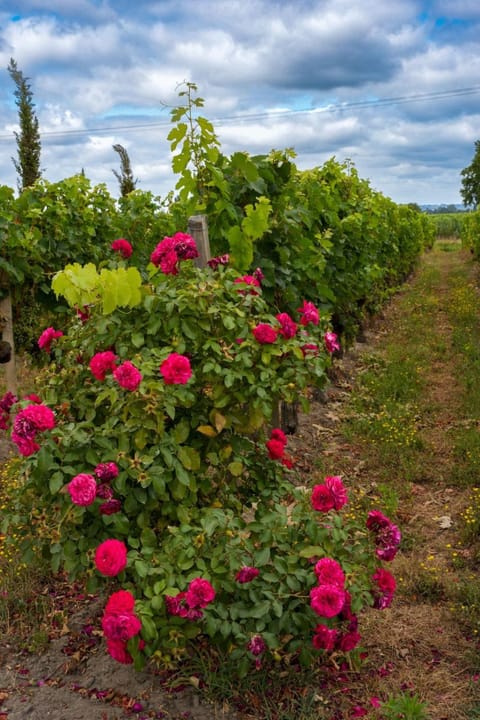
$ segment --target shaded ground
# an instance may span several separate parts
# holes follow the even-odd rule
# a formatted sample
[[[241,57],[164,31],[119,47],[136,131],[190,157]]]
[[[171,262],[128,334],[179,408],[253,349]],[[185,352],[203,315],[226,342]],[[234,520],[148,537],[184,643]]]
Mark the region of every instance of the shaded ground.
[[[454,457],[447,430],[457,421],[458,383],[454,361],[447,353],[444,361],[427,367],[431,413],[423,418],[421,430],[426,448],[425,463],[411,483],[399,509],[404,536],[416,538],[416,545],[399,554],[391,569],[406,589],[399,592],[393,607],[382,612],[367,613],[361,623],[368,655],[360,672],[347,673],[350,692],[362,699],[412,689],[428,701],[432,720],[458,720],[466,699],[479,697],[474,678],[463,657],[473,648],[472,639],[464,636],[446,601],[433,603],[410,593],[412,568],[418,568],[419,557],[432,557],[439,570],[455,583],[449,548],[458,546],[458,514],[465,503],[465,494],[448,484]],[[59,628],[43,654],[22,653],[0,641],[0,720],[123,720],[127,718],[167,718],[171,720],[239,720],[243,716],[230,707],[217,707],[201,702],[186,678],[178,680],[180,687],[171,692],[171,680],[154,671],[137,673],[130,667],[121,665],[108,657],[98,630],[102,604],[95,598],[78,598],[66,589],[64,604],[73,611],[65,626]],[[361,486],[374,496],[380,476],[376,457],[361,444],[349,443],[339,429],[358,373],[362,370],[362,358],[378,348],[396,332],[401,336],[408,287],[393,300],[366,332],[365,342],[359,343],[335,365],[330,386],[320,399],[313,401],[310,414],[301,416],[299,430],[289,440],[288,450],[296,457],[306,485],[313,485],[327,472],[343,476],[346,486]],[[437,302],[432,308],[432,320],[447,346],[451,345],[451,329],[445,310],[451,264],[468,262],[462,254],[427,255],[424,263],[437,263],[441,278]],[[0,458],[7,448],[0,446]],[[447,516],[451,524],[441,522]],[[418,274],[410,283],[418,282]]]

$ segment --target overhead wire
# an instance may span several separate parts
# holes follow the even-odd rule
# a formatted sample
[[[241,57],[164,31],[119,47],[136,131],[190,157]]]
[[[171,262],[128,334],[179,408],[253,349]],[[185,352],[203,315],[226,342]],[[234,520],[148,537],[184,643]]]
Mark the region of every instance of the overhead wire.
[[[300,115],[331,113],[346,111],[353,109],[361,109],[381,107],[431,100],[439,100],[472,95],[480,92],[480,85],[463,88],[387,98],[379,98],[341,103],[334,103],[319,107],[281,110],[274,110],[252,113],[239,114],[215,118],[211,121],[217,127],[225,124],[237,122],[242,123],[254,120],[270,119],[279,120],[285,117]],[[57,130],[41,132],[42,139],[48,137],[66,137],[76,135],[88,135],[109,132],[125,132],[139,130],[152,130],[162,127],[167,127],[171,125],[171,120],[165,120],[149,123],[137,123],[125,125],[112,125],[90,128]],[[0,141],[13,139],[13,133],[8,135],[0,135]]]

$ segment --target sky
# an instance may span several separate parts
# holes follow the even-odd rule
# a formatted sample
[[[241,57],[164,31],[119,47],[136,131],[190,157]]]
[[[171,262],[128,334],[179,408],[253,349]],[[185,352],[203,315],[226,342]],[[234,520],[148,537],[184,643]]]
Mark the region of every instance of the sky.
[[[11,57],[30,82],[41,136],[43,177],[53,183],[83,171],[93,184],[104,183],[116,198],[120,191],[113,170],[120,171],[120,160],[112,145],[119,143],[127,150],[138,187],[164,198],[175,186],[168,135],[171,128],[170,110],[181,102],[182,82],[195,83],[204,105],[199,114],[213,122],[224,155],[243,150],[253,156],[293,147],[298,169],[319,167],[328,159],[353,162],[360,177],[397,203],[440,204],[460,203],[461,170],[472,162],[476,140],[480,138],[480,2],[474,0],[321,0],[15,0],[0,0],[0,183],[17,188],[17,176],[12,160],[17,150],[14,131],[18,129],[18,109],[15,103],[14,84],[7,70]]]

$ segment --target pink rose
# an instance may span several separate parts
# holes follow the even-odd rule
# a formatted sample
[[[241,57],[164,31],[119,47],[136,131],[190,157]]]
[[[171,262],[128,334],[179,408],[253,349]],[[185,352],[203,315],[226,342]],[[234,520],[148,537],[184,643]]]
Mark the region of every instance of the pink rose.
[[[343,634],[337,641],[336,648],[343,652],[349,652],[357,646],[361,639],[360,634],[355,630]]]
[[[55,428],[55,416],[52,410],[43,404],[35,404],[28,406],[21,411],[21,416],[33,424],[38,432],[41,432]]]
[[[297,310],[302,316],[300,320],[300,324],[304,326],[308,325],[310,323],[317,325],[319,324],[319,314],[318,310],[313,303],[304,300],[302,306]]]
[[[276,318],[280,324],[280,328],[279,333],[280,334],[287,339],[293,338],[297,331],[297,325],[290,316],[286,313],[281,313],[276,315]]]
[[[27,438],[19,436],[16,432],[12,432],[11,439],[16,444],[19,451],[21,455],[27,457],[35,453],[40,449],[40,445],[33,440],[33,438]]]
[[[339,476],[329,476],[324,479],[324,484],[315,486],[312,491],[311,499],[311,503],[314,509],[320,512],[327,512],[332,509],[340,510],[347,501],[347,492]]]
[[[54,340],[58,338],[63,336],[63,331],[57,331],[52,327],[47,327],[41,334],[38,340],[38,345],[40,349],[48,353],[52,352],[51,351],[51,345]]]
[[[123,258],[128,259],[132,254],[133,250],[131,245],[128,240],[122,238],[118,238],[111,243],[111,247],[114,251],[119,253]]]
[[[234,281],[235,284],[244,284],[248,285],[250,289],[248,290],[238,289],[239,294],[244,295],[259,295],[258,291],[253,288],[260,287],[260,279],[252,275],[245,275],[237,278]]]
[[[160,364],[160,372],[162,375],[166,384],[186,384],[191,377],[192,373],[189,358],[183,355],[172,353]]]
[[[249,566],[244,566],[237,572],[235,576],[235,580],[241,584],[249,583],[259,575],[259,571],[257,568]]]
[[[200,578],[196,578],[190,582],[186,593],[185,600],[186,604],[191,608],[203,608],[205,607],[214,600],[216,594],[214,589],[210,583],[206,579]]]
[[[116,381],[122,388],[131,391],[136,391],[142,380],[142,375],[138,369],[129,361],[127,360],[113,370],[113,375]]]
[[[92,504],[96,498],[97,486],[95,479],[91,474],[81,473],[76,476],[68,483],[67,488],[73,503],[80,506],[88,506]]]
[[[333,498],[328,488],[324,485],[315,485],[312,491],[311,498],[311,502],[312,506],[316,511],[321,512],[327,512],[333,508],[334,504]]]
[[[273,439],[269,439],[265,444],[268,450],[269,458],[275,460],[280,459],[284,456],[285,448],[285,444],[279,440]]]
[[[322,624],[318,624],[314,630],[314,636],[312,640],[313,645],[316,649],[320,650],[333,651],[334,649],[338,634],[338,630],[329,628]]]
[[[264,653],[266,649],[266,645],[265,641],[262,636],[257,634],[253,636],[250,640],[247,645],[247,649],[256,657],[257,657]]]
[[[113,593],[109,598],[105,607],[105,613],[128,612],[134,611],[135,600],[131,592],[124,590],[120,590]]]
[[[107,650],[111,657],[117,661],[123,664],[133,664],[133,659],[127,649],[127,645],[125,641],[117,640],[107,639]]]
[[[107,515],[111,515],[116,513],[121,510],[121,501],[117,499],[110,499],[103,503],[99,506],[99,510],[100,514]]]
[[[125,569],[127,562],[127,549],[124,543],[116,539],[107,539],[98,546],[95,553],[95,564],[98,571],[102,574],[109,577],[115,576]]]
[[[113,613],[104,613],[102,620],[102,628],[106,639],[126,642],[132,637],[139,633],[141,629],[141,623],[137,616],[131,611],[120,611]]]
[[[104,463],[99,463],[95,468],[94,472],[98,479],[102,482],[107,482],[117,477],[119,473],[118,466],[113,462],[106,462]]]
[[[333,617],[339,613],[343,607],[345,596],[345,591],[336,585],[325,584],[320,586],[314,587],[310,592],[310,604],[315,613],[323,617],[329,618]]]
[[[336,334],[332,332],[326,332],[324,336],[324,340],[326,348],[329,353],[340,350],[340,345]]]
[[[90,361],[89,366],[92,373],[97,380],[104,382],[107,372],[112,372],[116,367],[117,356],[111,351],[103,351],[105,352],[96,353]]]
[[[328,584],[335,585],[343,589],[345,581],[345,575],[339,563],[333,559],[327,557],[319,560],[314,567],[314,571],[317,577],[319,584]]]
[[[277,338],[277,331],[270,325],[266,323],[260,323],[254,327],[252,331],[255,338],[259,343],[264,344],[270,344],[274,343]]]
[[[396,588],[396,583],[392,574],[387,570],[383,568],[378,568],[372,576],[372,581],[376,584],[372,591],[374,602],[373,606],[378,609],[384,609],[390,606],[392,602]]]
[[[274,439],[279,441],[285,445],[288,443],[287,438],[284,432],[279,428],[273,428],[270,434],[271,439]]]

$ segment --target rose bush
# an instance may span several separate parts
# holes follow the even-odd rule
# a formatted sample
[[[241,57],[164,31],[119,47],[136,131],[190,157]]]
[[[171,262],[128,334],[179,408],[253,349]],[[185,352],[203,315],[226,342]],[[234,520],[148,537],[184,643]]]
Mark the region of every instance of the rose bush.
[[[357,615],[364,605],[389,606],[395,583],[378,569],[397,552],[399,529],[377,510],[359,527],[342,511],[348,499],[341,477],[328,477],[310,493],[290,482],[296,460],[286,453],[288,439],[279,428],[268,428],[278,400],[307,402],[305,392],[309,386],[323,387],[331,352],[324,339],[330,324],[311,302],[304,302],[295,317],[271,313],[262,296],[260,271],[254,284],[242,279],[222,261],[201,270],[188,261],[196,257],[191,239],[179,234],[158,244],[152,252],[148,281],[130,295],[110,298],[107,305],[89,289],[88,304],[75,289],[71,326],[63,328],[51,348],[52,361],[40,377],[41,403],[26,405],[27,400],[0,403],[5,420],[29,445],[23,461],[24,477],[16,516],[23,514],[25,560],[39,552],[50,558],[53,571],[64,569],[74,578],[86,575],[91,592],[113,577],[122,587],[108,600],[102,622],[108,650],[118,661],[140,665],[150,658],[166,663],[180,656],[189,642],[202,633],[237,658],[239,674],[260,663],[267,652],[296,653],[305,664],[326,651],[349,652],[360,643]],[[75,280],[73,268],[56,278],[56,292]]]

